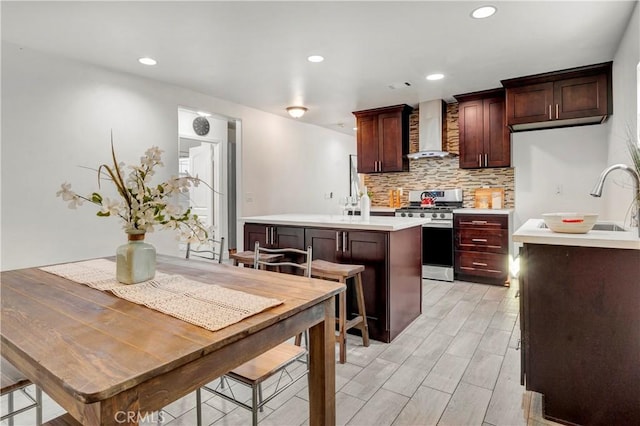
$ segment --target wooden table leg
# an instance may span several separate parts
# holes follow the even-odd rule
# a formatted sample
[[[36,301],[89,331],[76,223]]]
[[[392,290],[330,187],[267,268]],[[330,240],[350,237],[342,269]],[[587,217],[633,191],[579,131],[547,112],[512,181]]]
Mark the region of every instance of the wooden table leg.
[[[325,316],[324,321],[312,327],[310,331],[309,398],[310,426],[334,426],[336,421],[335,414],[335,298],[331,297],[324,302],[324,308]]]

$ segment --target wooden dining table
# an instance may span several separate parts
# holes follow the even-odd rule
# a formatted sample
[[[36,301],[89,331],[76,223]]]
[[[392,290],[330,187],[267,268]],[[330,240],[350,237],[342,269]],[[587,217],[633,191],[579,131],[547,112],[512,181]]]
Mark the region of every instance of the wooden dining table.
[[[148,413],[152,413],[208,383],[232,369],[309,328],[309,421],[311,425],[335,425],[335,295],[345,290],[345,285],[335,282],[195,260],[158,256],[157,270],[257,295],[282,300],[281,304],[214,332],[90,287],[35,268],[7,271],[0,273],[1,307],[1,354],[83,425],[137,424]]]

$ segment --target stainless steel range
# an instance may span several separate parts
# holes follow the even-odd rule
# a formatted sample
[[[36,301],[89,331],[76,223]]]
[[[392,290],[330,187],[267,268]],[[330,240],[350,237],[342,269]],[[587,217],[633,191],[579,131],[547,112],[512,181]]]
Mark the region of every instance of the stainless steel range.
[[[451,189],[447,190],[433,190],[409,191],[409,206],[395,210],[395,217],[418,217],[431,218],[430,222],[423,225],[422,246],[422,277],[425,278],[452,282],[454,278],[453,259],[454,261],[453,209],[463,207],[462,189]]]

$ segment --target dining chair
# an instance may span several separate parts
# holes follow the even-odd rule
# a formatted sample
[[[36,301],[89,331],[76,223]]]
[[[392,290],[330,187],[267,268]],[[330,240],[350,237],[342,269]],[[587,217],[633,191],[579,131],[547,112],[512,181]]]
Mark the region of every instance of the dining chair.
[[[40,388],[35,385],[35,397],[31,396],[25,389],[33,383],[26,378],[10,363],[1,356],[0,371],[0,396],[7,395],[8,401],[7,412],[0,417],[0,421],[4,422],[6,420],[8,426],[14,426],[14,417],[19,414],[28,410],[35,408],[36,420],[36,425],[40,426],[42,423],[42,393]],[[19,391],[29,400],[29,404],[17,410],[14,405],[14,393]]]
[[[221,264],[224,256],[224,236],[218,239],[209,238],[205,244],[200,244],[194,249],[191,244],[192,243],[187,243],[186,254],[186,259],[190,259],[192,255],[193,256],[213,260]]]
[[[308,353],[307,349],[308,339],[305,330],[305,347],[301,347],[301,335],[295,336],[295,344],[284,342],[239,366],[224,375],[215,387],[202,386],[208,391],[224,399],[234,403],[252,412],[252,425],[256,426],[258,422],[258,411],[262,412],[264,405],[308,374]],[[254,256],[254,269],[278,268],[284,266],[296,268],[302,271],[305,276],[310,277],[311,267],[312,249],[302,250],[292,248],[278,249],[269,249],[261,247],[256,241]],[[233,382],[250,387],[252,394],[250,405],[241,399],[234,393]],[[273,390],[268,397],[263,397],[263,383],[273,376],[278,376]],[[198,426],[202,425],[201,414],[201,388],[196,391],[196,410]],[[280,262],[264,260],[269,258],[263,254],[280,254]],[[303,363],[304,367],[302,372],[295,370],[294,365],[299,361]],[[295,263],[290,259],[304,258],[304,263]]]

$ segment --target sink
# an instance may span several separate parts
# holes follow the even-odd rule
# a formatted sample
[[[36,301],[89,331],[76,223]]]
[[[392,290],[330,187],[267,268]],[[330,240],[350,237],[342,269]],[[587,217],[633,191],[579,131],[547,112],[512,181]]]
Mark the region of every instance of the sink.
[[[597,223],[593,226],[592,230],[607,231],[621,231],[623,232],[627,230],[617,224],[611,223]]]
[[[609,231],[624,232],[627,230],[626,229],[616,224],[612,223],[607,223],[601,222],[603,223],[598,223],[594,224],[592,230],[599,231]],[[539,226],[539,228],[548,228],[546,224],[543,221]]]

